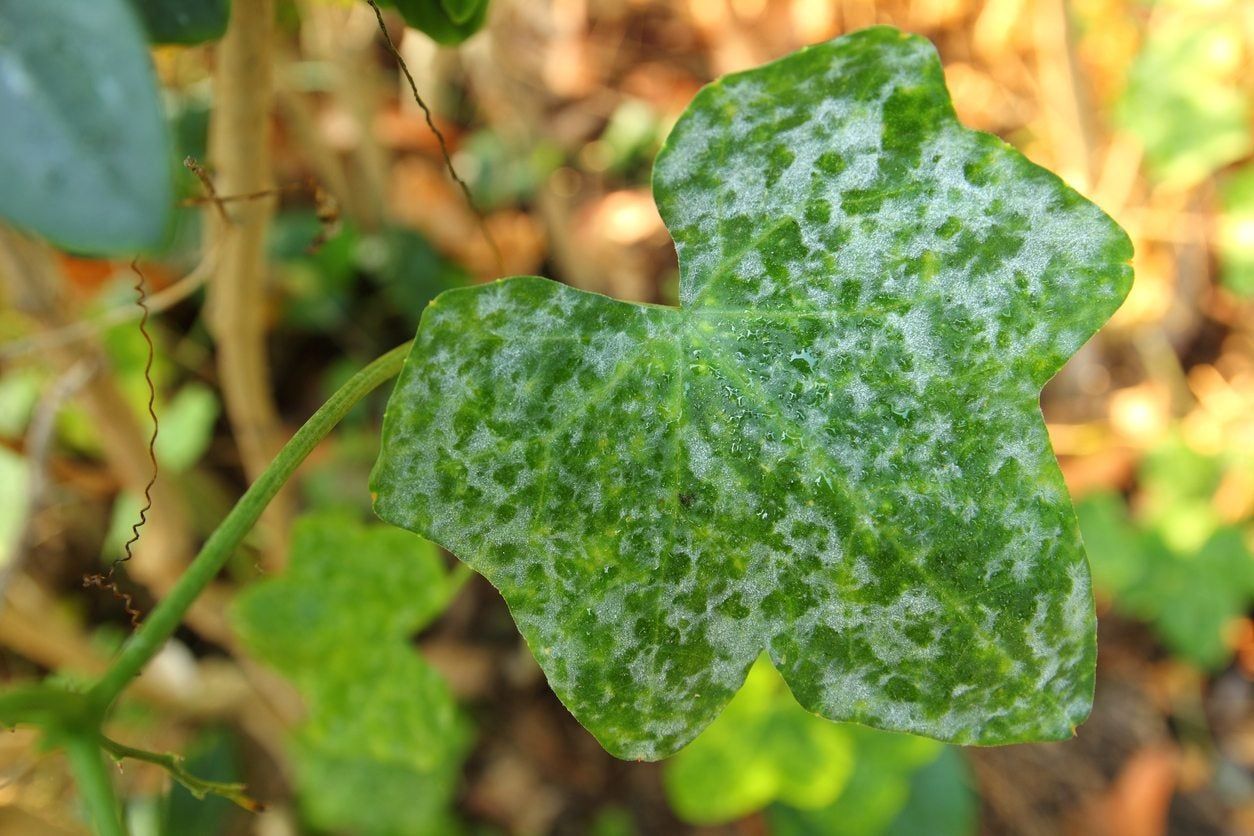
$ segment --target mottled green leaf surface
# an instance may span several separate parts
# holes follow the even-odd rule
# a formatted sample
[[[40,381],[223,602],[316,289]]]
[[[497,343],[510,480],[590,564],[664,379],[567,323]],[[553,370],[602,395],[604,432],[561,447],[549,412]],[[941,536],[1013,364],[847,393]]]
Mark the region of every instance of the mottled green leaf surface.
[[[0,217],[66,248],[100,254],[125,253],[158,245],[166,231],[173,206],[170,145],[146,42],[134,11],[125,0],[12,2],[0,2]]]
[[[682,308],[629,304],[529,276],[446,293],[429,305],[386,414],[383,449],[372,477],[378,514],[446,546],[499,587],[555,692],[607,749],[620,757],[660,758],[687,743],[723,709],[764,647],[803,707],[825,716],[962,742],[986,744],[1067,737],[1090,709],[1095,651],[1089,577],[1072,510],[1037,407],[1040,387],[1116,308],[1130,285],[1129,240],[1102,212],[1001,141],[958,125],[931,45],[891,29],[873,27],[705,87],[680,119],[655,163],[654,194],[680,254]]]
[[[718,719],[665,766],[665,787],[672,807],[683,820],[697,825],[730,821],[778,801],[800,808],[818,808],[832,803],[841,793],[853,768],[853,742],[844,727],[818,718],[798,706],[777,672],[764,657],[751,669],[745,683]]]
[[[292,760],[302,807],[309,822],[319,828],[365,834],[443,834],[451,832],[448,809],[469,741],[469,730],[442,679],[415,651],[408,639],[442,611],[455,587],[433,546],[409,533],[380,526],[365,526],[344,515],[322,514],[301,519],[294,528],[290,564],[283,576],[257,584],[240,596],[232,615],[244,646],[296,683],[307,703],[308,717],[292,739]]]

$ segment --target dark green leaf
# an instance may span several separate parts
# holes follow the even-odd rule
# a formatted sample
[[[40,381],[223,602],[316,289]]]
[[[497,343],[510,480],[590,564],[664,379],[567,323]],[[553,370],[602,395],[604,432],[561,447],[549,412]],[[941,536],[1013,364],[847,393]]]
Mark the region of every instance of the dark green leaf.
[[[408,25],[421,31],[438,43],[450,46],[458,45],[479,31],[484,24],[489,6],[489,0],[394,0],[394,4]],[[449,11],[451,6],[455,13]]]
[[[974,744],[1066,738],[1090,710],[1095,650],[1089,577],[1074,517],[1036,402],[1042,385],[1116,308],[1130,286],[1129,241],[1101,211],[998,139],[961,128],[953,114],[936,54],[925,40],[874,27],[709,85],[680,119],[656,162],[653,192],[680,252],[682,308],[629,304],[529,276],[443,294],[428,309],[389,405],[373,483],[379,516],[447,546],[500,589],[555,692],[610,752],[625,758],[659,758],[676,751],[721,712],[764,647],[803,706],[824,716]]]
[[[464,24],[477,14],[481,14],[487,5],[487,0],[439,0],[441,8],[450,20],[456,24]]]
[[[152,41],[161,44],[195,44],[219,38],[226,32],[230,11],[230,0],[132,0]]]
[[[124,0],[98,0],[88,3],[63,0],[0,3],[0,184],[0,216],[67,249],[101,254],[124,253],[156,246],[166,231],[173,204],[170,147],[147,47],[134,13]]]
[[[366,527],[345,516],[325,514],[303,518],[294,528],[291,563],[283,577],[257,584],[240,596],[233,614],[243,644],[295,682],[308,702],[308,717],[293,740],[293,760],[301,802],[309,821],[317,827],[366,834],[440,834],[449,832],[448,808],[469,740],[469,731],[442,679],[413,651],[408,638],[442,611],[455,587],[432,545],[407,533],[378,526]]]

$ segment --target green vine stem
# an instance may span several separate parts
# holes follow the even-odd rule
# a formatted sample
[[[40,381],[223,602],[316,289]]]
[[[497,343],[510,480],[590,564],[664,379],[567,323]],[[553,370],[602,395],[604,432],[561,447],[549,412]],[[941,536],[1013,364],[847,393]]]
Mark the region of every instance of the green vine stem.
[[[303,460],[358,401],[400,372],[411,344],[407,343],[381,356],[356,374],[329,398],[293,436],[210,536],[190,566],[125,644],[111,666],[88,693],[89,700],[101,716],[160,649],[178,627],[191,604],[218,573],[269,503]]]
[[[97,731],[75,730],[63,732],[65,738],[61,741],[67,753],[74,776],[98,836],[125,836],[126,832],[122,818],[121,806],[114,790],[111,776],[101,750],[102,741]]]
[[[183,756],[171,753],[160,753],[132,747],[102,736],[100,742],[106,752],[120,763],[124,759],[133,759],[159,766],[198,799],[203,799],[208,795],[215,795],[226,799],[251,812],[259,812],[264,808],[246,794],[244,783],[220,782],[201,779],[187,770]]]

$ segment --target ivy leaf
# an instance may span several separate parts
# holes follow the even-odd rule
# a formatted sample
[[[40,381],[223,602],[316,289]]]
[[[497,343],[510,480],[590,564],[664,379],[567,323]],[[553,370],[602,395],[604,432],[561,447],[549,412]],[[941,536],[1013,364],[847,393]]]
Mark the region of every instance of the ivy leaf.
[[[456,46],[478,32],[483,26],[486,20],[490,0],[392,0],[408,26],[420,30],[437,43],[448,46]]]
[[[35,3],[11,2],[0,4],[0,171],[0,216],[65,248],[99,254],[125,253],[157,245],[165,234],[173,207],[170,145],[147,47],[134,12],[124,0],[84,3],[67,0],[44,0]]]
[[[811,810],[775,805],[767,813],[774,836],[864,836],[926,833],[930,836],[963,836],[977,832],[977,810],[968,767],[960,751],[924,738],[882,732],[850,725],[847,730],[853,742],[854,771],[837,801],[822,808]]]
[[[442,544],[498,586],[556,694],[613,755],[629,758],[664,758],[689,741],[723,709],[764,647],[801,704],[815,714],[959,742],[988,744],[1068,737],[1091,708],[1096,639],[1089,576],[1074,517],[1038,408],[1039,388],[1116,308],[1130,286],[1130,242],[1101,211],[996,138],[966,130],[956,121],[934,49],[921,39],[879,26],[807,50],[705,87],[676,125],[655,164],[653,192],[679,252],[681,309],[624,303],[530,276],[444,293],[428,307],[385,417],[383,447],[372,478],[378,515]]]
[[[1195,546],[1184,548],[1174,543],[1152,515],[1133,524],[1122,497],[1109,493],[1097,493],[1085,498],[1076,509],[1091,559],[1097,587],[1112,596],[1116,610],[1149,623],[1173,654],[1206,670],[1225,666],[1233,654],[1228,635],[1231,624],[1247,612],[1254,597],[1254,559],[1246,546],[1242,530],[1235,526],[1210,526]]]
[[[1171,187],[1185,188],[1196,185],[1222,167],[1248,154],[1254,147],[1254,136],[1250,129],[1251,111],[1244,71],[1241,3],[1165,3],[1155,12],[1147,41],[1129,70],[1127,86],[1116,103],[1115,116],[1120,125],[1134,135],[1144,148],[1148,172],[1155,181]]]
[[[304,517],[294,526],[290,566],[282,577],[258,583],[240,595],[232,615],[243,645],[295,682],[308,703],[308,720],[296,731],[292,748],[297,787],[306,816],[318,828],[368,834],[448,834],[449,808],[470,734],[442,678],[414,652],[408,638],[441,612],[456,586],[444,570],[434,546],[408,533],[380,526],[364,526],[347,516],[327,513]]]
[[[224,35],[229,21],[230,0],[132,0],[152,41],[159,44],[195,44],[217,39]]]
[[[764,657],[751,669],[744,685],[717,720],[666,765],[665,784],[670,803],[682,820],[694,824],[714,824],[732,821],[778,800],[798,808],[817,808],[830,804],[839,796],[853,768],[853,745],[846,728],[815,717],[796,704],[779,675]]]

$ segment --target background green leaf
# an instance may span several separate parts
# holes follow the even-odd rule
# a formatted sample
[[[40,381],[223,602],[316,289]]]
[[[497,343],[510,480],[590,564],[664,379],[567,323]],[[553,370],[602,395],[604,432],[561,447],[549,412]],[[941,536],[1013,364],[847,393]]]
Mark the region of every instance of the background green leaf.
[[[0,216],[67,249],[101,254],[128,253],[158,245],[166,232],[173,205],[170,144],[144,36],[126,0],[97,0],[88,4],[66,0],[42,0],[36,3],[10,2],[0,4],[0,172]]]
[[[161,44],[195,44],[220,38],[226,31],[230,12],[230,0],[132,0],[152,41]]]
[[[447,546],[500,589],[556,694],[613,755],[651,760],[676,751],[721,712],[764,647],[803,706],[824,716],[969,743],[1068,738],[1091,705],[1095,649],[1088,573],[1073,513],[1036,404],[1041,386],[1115,309],[1130,286],[1128,238],[1100,210],[997,139],[965,130],[955,119],[935,52],[926,41],[880,26],[715,82],[701,92],[678,122],[654,166],[654,194],[680,252],[682,308],[627,304],[529,276],[443,294],[427,308],[410,358],[390,401],[373,481],[378,515]]]
[[[290,564],[284,576],[252,586],[237,600],[233,617],[242,641],[251,651],[295,682],[308,703],[308,718],[294,736],[292,754],[302,806],[311,825],[366,834],[444,834],[452,827],[448,809],[471,734],[441,677],[412,649],[408,638],[440,613],[457,585],[442,568],[440,556],[432,545],[408,533],[380,526],[365,526],[346,516],[328,513],[303,517],[294,528]]]
[[[683,820],[696,824],[709,824],[729,821],[778,801],[802,808],[822,807],[834,801],[843,788],[853,767],[853,745],[843,727],[810,714],[798,705],[769,661],[762,657],[751,670],[744,685],[717,720],[666,765],[665,784],[670,803]]]
[[[1143,145],[1149,172],[1155,180],[1173,186],[1190,187],[1225,165],[1249,153],[1254,144],[1251,134],[1249,101],[1239,74],[1241,65],[1240,4],[1166,3],[1161,3],[1155,12],[1167,18],[1151,29],[1150,36],[1131,68],[1127,84],[1115,112],[1120,125],[1138,138]]]
[[[458,45],[476,33],[483,27],[487,14],[490,0],[393,0],[393,4],[401,14],[407,25],[419,30],[438,43],[449,46]]]

